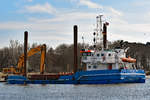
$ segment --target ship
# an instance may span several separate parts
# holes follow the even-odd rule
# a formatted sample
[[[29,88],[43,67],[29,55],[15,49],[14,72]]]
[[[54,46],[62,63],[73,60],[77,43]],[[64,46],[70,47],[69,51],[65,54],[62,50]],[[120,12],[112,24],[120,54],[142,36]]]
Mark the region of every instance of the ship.
[[[92,50],[87,47],[85,47],[80,51],[81,55],[81,69],[83,70],[78,70],[77,67],[77,56],[74,57],[75,61],[74,70],[74,72],[66,73],[61,73],[45,75],[34,75],[27,77],[20,75],[11,75],[7,77],[7,83],[10,84],[109,84],[128,83],[145,83],[145,74],[144,70],[140,69],[138,69],[135,65],[136,59],[127,56],[126,54],[129,48],[124,48],[118,47],[113,49],[109,49],[107,44],[107,27],[110,23],[102,21],[102,15],[100,15],[96,17],[97,21],[97,26],[94,33],[93,32],[94,37],[93,42],[94,40],[94,44]],[[77,54],[77,42],[76,44],[77,38],[76,40],[77,35],[75,35],[74,43],[75,51],[76,56]],[[102,44],[101,48],[97,48],[98,41],[101,41],[101,36],[102,38]],[[74,31],[74,33],[77,33],[77,26],[75,26]]]

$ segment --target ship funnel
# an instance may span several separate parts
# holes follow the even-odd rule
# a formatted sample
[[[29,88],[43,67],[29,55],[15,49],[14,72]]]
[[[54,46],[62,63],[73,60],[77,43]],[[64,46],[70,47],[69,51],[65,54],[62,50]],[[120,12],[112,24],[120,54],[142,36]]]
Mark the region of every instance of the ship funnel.
[[[103,48],[106,49],[107,49],[107,26],[110,24],[107,22],[103,24],[103,33],[102,31],[103,35]]]
[[[77,52],[77,48],[78,34],[78,29],[77,25],[74,25],[74,73],[77,72],[78,66],[78,61]]]

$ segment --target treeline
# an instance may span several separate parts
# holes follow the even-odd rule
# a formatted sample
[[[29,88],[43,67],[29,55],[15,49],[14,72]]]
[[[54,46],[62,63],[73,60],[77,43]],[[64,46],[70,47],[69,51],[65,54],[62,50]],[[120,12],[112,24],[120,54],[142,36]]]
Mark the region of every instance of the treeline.
[[[58,46],[55,49],[51,47],[47,47],[46,58],[46,72],[53,72],[51,73],[60,72],[68,72],[73,70],[73,58],[74,60],[73,51],[73,44],[68,45],[66,44],[62,44]],[[142,68],[147,71],[149,71],[150,69],[150,44],[149,42],[145,44],[139,43],[130,43],[126,41],[119,40],[114,42],[109,42],[109,46],[107,46],[111,49],[113,49],[117,47],[125,48],[129,47],[129,49],[127,53],[127,56],[130,56],[137,59],[136,65],[140,67],[136,67],[138,68]],[[11,40],[10,43],[9,47],[5,47],[1,49],[0,50],[0,68],[9,67],[14,66],[12,67],[17,67],[18,60],[20,55],[22,55],[24,50],[23,44],[21,44],[16,40]],[[28,62],[27,63],[29,72],[39,72],[40,68],[40,52],[28,58]],[[78,44],[78,60],[79,70],[80,68],[80,59],[81,55],[80,54],[80,50],[84,47],[83,44],[79,43]],[[29,49],[38,46],[38,44],[36,43],[34,43],[27,48]],[[86,44],[86,47],[88,47],[92,49],[93,47]],[[98,47],[100,47],[99,45]]]
[[[59,72],[68,72],[73,71],[73,60],[74,58],[73,53],[74,55],[73,50],[74,50],[73,45],[61,44],[54,49],[55,48],[50,47],[47,46],[46,57],[46,62],[45,69],[46,67],[46,72],[54,72],[52,73]],[[1,69],[5,67],[9,67],[14,66],[12,67],[17,67],[18,59],[19,61],[19,56],[21,56],[23,54],[24,48],[23,44],[21,44],[16,40],[11,40],[10,43],[9,47],[7,47],[0,49],[0,67]],[[28,58],[27,64],[29,73],[30,72],[39,72],[40,70],[40,58],[41,56],[40,52]],[[33,43],[32,45],[28,45],[28,50],[32,48],[34,48],[42,44]],[[79,51],[83,48],[82,44],[79,43],[78,46],[78,51]],[[78,65],[80,65],[80,53],[78,53]]]

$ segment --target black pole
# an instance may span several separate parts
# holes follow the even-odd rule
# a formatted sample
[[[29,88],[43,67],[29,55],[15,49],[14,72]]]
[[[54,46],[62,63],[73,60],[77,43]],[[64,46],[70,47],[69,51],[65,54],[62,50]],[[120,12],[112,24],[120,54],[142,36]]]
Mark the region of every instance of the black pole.
[[[77,48],[78,34],[78,29],[77,25],[74,25],[74,73],[77,72],[78,66],[78,61],[77,52]]]
[[[26,30],[24,33],[24,73],[23,73],[26,78],[27,76],[26,67],[27,69],[26,65],[27,67],[26,61],[27,63],[27,51],[28,39],[28,32]]]

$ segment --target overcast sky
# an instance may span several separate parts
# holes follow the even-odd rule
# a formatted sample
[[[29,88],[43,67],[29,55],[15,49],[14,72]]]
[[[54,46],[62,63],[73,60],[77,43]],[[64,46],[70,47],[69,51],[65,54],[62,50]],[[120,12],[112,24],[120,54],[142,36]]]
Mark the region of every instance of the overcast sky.
[[[86,37],[85,38],[85,42],[88,43],[92,42],[92,34],[95,27],[96,20],[96,16],[100,14],[104,15],[103,19],[111,24],[108,27],[108,40],[112,41],[116,40],[121,39],[132,42],[140,42],[145,43],[150,41],[150,0],[1,0],[0,5],[0,48],[5,47],[3,46],[8,46],[10,40],[19,40],[19,42],[23,43],[24,30],[29,32],[29,40],[30,44],[34,42],[41,43],[45,43],[50,46],[55,47],[63,42],[68,44],[73,43],[73,25],[78,25],[79,29],[79,42],[82,42],[82,36]]]

